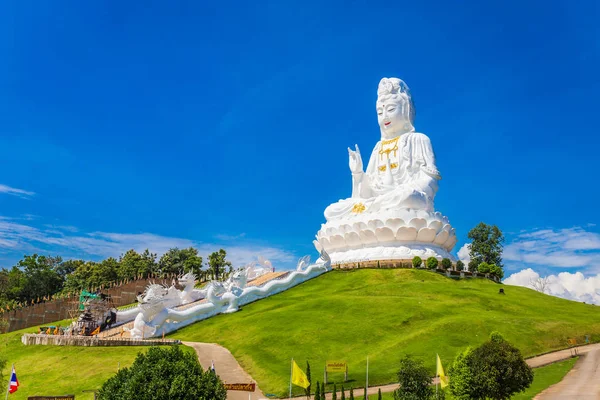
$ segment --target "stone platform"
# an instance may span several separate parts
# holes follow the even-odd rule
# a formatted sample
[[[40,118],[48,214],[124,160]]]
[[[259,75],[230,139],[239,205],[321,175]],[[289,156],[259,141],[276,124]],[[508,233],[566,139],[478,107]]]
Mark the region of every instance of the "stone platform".
[[[99,347],[116,346],[142,346],[165,345],[180,344],[180,340],[164,339],[140,339],[116,338],[100,338],[89,336],[71,336],[57,335],[35,334],[24,334],[21,339],[23,345],[46,345],[69,346]]]

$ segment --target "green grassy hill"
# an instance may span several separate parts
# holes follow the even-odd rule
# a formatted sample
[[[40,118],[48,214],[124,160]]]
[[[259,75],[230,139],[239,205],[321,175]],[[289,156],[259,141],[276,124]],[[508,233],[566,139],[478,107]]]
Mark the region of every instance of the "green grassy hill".
[[[21,343],[21,334],[37,332],[37,326],[17,331],[0,335],[0,358],[6,359],[8,363],[3,372],[5,380],[2,386],[6,393],[6,386],[10,371],[11,364],[14,362],[20,386],[18,391],[8,397],[12,400],[21,400],[34,395],[47,396],[75,394],[76,399],[93,399],[93,393],[84,393],[83,390],[98,389],[105,381],[116,373],[119,367],[127,367],[131,365],[138,352],[148,350],[147,346],[125,347],[89,347],[55,346],[26,346]],[[66,326],[70,322],[66,320],[51,324]]]
[[[289,384],[290,358],[294,358],[302,368],[310,361],[314,381],[322,379],[325,360],[348,360],[350,384],[356,388],[364,385],[366,360],[369,356],[369,384],[374,385],[394,382],[397,362],[403,354],[410,353],[422,358],[433,373],[436,352],[447,368],[458,351],[469,345],[476,345],[486,340],[492,331],[497,330],[529,356],[565,347],[567,338],[589,335],[592,341],[600,341],[600,307],[573,302],[541,294],[527,288],[499,285],[483,279],[467,280],[454,280],[428,271],[397,269],[393,270],[369,270],[333,271],[285,292],[246,306],[236,314],[216,316],[173,333],[171,337],[183,340],[218,343],[228,348],[244,367],[257,381],[264,392],[285,395]],[[329,377],[340,385],[343,375],[333,374]],[[499,288],[505,288],[506,295],[498,294]]]

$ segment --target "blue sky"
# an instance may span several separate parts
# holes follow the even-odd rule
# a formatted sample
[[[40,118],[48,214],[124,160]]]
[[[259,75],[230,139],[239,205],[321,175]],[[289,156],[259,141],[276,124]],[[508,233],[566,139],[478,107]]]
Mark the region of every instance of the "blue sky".
[[[189,2],[7,2],[0,4],[0,266],[9,267],[24,254],[38,252],[90,259],[117,256],[131,247],[162,252],[170,247],[196,245],[203,254],[223,246],[238,264],[262,254],[281,267],[289,267],[303,254],[316,254],[311,243],[327,205],[351,194],[346,147],[358,143],[367,155],[379,137],[375,108],[377,84],[382,77],[399,76],[411,87],[417,109],[416,128],[431,137],[442,178],[435,207],[449,217],[459,236],[456,252],[467,242],[466,232],[480,221],[498,225],[507,235],[506,270],[514,272],[529,266],[543,274],[563,271],[600,273],[600,222],[597,155],[600,142],[597,121],[600,87],[600,13],[598,2],[469,2],[459,7],[448,2],[350,2],[249,2],[245,3]]]

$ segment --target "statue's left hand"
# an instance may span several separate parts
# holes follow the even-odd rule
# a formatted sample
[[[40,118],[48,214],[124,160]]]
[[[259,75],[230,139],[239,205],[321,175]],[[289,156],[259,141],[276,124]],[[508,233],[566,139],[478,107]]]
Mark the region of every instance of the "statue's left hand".
[[[358,145],[355,145],[355,147],[356,151],[354,151],[349,148],[348,147],[349,157],[349,165],[350,169],[353,174],[358,174],[362,172],[363,172],[363,165],[361,156],[360,151]]]

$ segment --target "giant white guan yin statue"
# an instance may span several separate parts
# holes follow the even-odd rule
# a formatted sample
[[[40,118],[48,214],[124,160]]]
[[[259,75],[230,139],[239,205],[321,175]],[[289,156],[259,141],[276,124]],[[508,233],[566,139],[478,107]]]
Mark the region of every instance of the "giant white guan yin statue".
[[[435,157],[430,139],[426,135],[416,132],[414,127],[415,109],[408,86],[399,78],[383,78],[378,85],[376,108],[381,137],[374,147],[365,170],[363,170],[363,159],[357,144],[354,149],[348,148],[352,187],[351,197],[339,201],[327,207],[324,212],[326,220],[317,234],[314,243],[318,251],[325,249],[329,255],[333,265],[378,260],[408,260],[416,256],[456,259],[449,253],[456,243],[456,234],[447,217],[434,210],[434,200],[441,177],[435,163]]]

